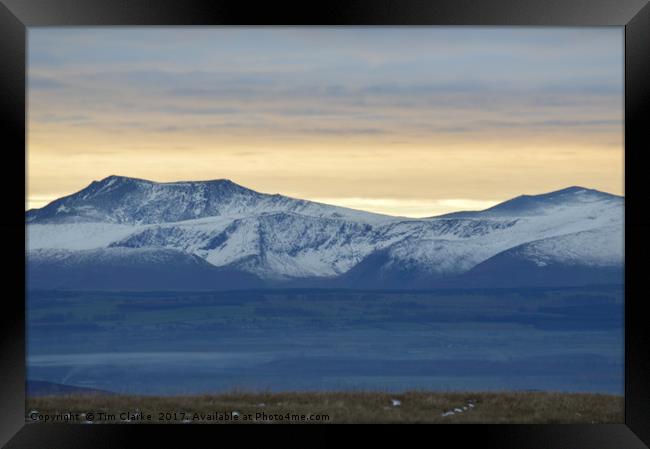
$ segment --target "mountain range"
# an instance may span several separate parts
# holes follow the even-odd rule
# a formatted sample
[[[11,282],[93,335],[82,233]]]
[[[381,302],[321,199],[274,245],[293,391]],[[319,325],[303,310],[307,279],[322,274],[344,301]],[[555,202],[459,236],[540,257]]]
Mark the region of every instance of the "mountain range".
[[[26,211],[27,280],[29,288],[48,289],[122,290],[219,290],[274,287],[388,289],[471,288],[571,286],[623,283],[624,236],[624,197],[577,186],[539,195],[522,195],[482,211],[460,212],[427,218],[407,218],[377,214],[251,190],[228,180],[196,181],[163,183],[111,175],[71,195],[57,199],[42,208]]]

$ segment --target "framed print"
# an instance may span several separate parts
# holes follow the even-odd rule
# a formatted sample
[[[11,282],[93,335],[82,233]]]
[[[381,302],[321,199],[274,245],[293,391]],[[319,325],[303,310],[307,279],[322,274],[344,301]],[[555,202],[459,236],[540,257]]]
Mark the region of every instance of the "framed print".
[[[335,2],[309,9],[246,8],[231,2],[86,3],[7,0],[2,6],[2,85],[5,150],[7,293],[3,325],[2,440],[9,447],[122,447],[138,440],[179,445],[198,434],[224,431],[209,424],[371,424],[431,424],[420,429],[464,443],[492,447],[643,448],[649,443],[647,327],[642,313],[648,226],[644,186],[650,10],[646,2],[447,2]],[[24,256],[25,265],[8,261]]]

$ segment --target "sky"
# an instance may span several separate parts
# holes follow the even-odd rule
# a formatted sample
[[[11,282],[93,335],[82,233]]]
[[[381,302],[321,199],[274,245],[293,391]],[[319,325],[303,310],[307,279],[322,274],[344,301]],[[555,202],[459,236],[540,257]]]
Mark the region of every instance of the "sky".
[[[28,29],[27,208],[39,207],[112,174],[162,181],[229,179],[251,189],[394,215],[421,217],[461,210],[480,210],[521,194],[537,194],[576,185],[623,195],[623,28],[447,27],[70,27]]]

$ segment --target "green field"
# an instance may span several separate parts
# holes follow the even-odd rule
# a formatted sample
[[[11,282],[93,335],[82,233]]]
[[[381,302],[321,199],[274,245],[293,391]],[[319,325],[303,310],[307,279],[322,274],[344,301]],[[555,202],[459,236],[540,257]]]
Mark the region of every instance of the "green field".
[[[52,421],[59,415],[58,422],[63,422],[61,414],[70,413],[77,416],[70,422],[88,422],[88,414],[93,412],[92,423],[324,423],[563,423],[624,423],[624,399],[620,396],[593,394],[574,394],[542,392],[525,392],[479,393],[465,392],[451,393],[415,391],[398,394],[371,392],[321,392],[261,393],[234,392],[216,395],[176,396],[124,396],[78,395],[34,397],[27,399],[26,422],[35,422],[38,417]],[[442,414],[455,409],[462,410],[446,416]],[[394,405],[394,400],[400,401],[400,405]]]

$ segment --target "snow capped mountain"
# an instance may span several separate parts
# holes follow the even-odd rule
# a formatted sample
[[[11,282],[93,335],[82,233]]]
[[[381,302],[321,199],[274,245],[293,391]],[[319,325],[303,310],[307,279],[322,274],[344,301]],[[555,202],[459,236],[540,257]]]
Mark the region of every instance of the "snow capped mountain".
[[[499,204],[483,211],[459,212],[444,215],[448,217],[477,217],[508,217],[535,216],[553,214],[563,210],[581,208],[581,209],[590,208],[596,213],[604,207],[619,204],[622,198],[611,194],[577,186],[573,186],[549,193],[537,195],[522,195]]]
[[[476,274],[479,278],[487,273],[502,273],[500,265],[513,265],[513,260],[530,267],[583,267],[598,282],[598,269],[623,270],[623,198],[594,190],[574,187],[541,195],[518,197],[483,211],[457,213],[423,219],[393,217],[253,191],[227,180],[163,183],[111,176],[78,192],[26,213],[28,262],[53,268],[74,259],[74,253],[93,255],[82,264],[107,263],[119,253],[122,261],[133,258],[145,264],[147,252],[173,251],[174,257],[184,255],[207,266],[244,274],[274,285],[295,283],[366,288],[436,287],[458,279]],[[63,260],[54,249],[67,252]]]
[[[50,223],[55,224],[93,222],[137,225],[178,222],[203,218],[224,216],[232,218],[275,212],[292,212],[314,217],[336,217],[354,219],[358,221],[380,222],[392,219],[391,217],[316,203],[284,196],[259,193],[227,180],[198,181],[161,183],[140,179],[117,176],[110,176],[100,181],[93,181],[89,186],[74,194],[56,200],[42,208],[28,211],[25,217],[28,223]]]

